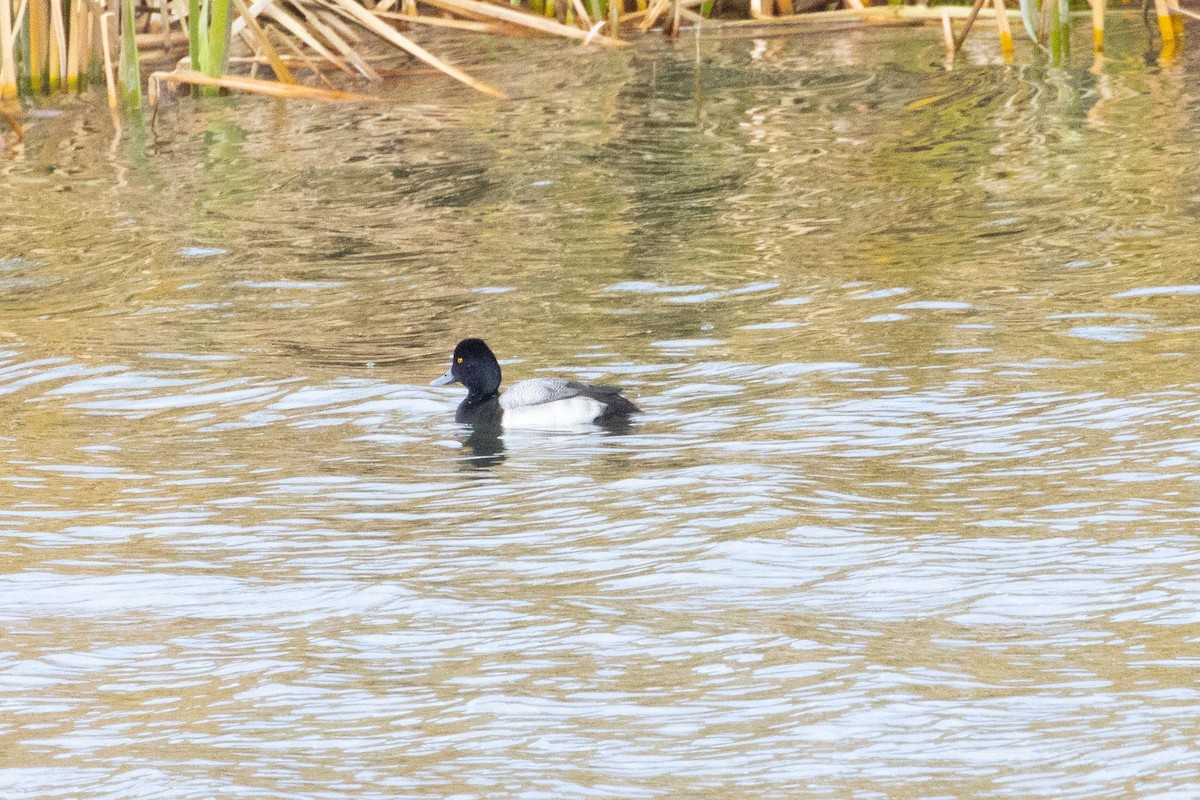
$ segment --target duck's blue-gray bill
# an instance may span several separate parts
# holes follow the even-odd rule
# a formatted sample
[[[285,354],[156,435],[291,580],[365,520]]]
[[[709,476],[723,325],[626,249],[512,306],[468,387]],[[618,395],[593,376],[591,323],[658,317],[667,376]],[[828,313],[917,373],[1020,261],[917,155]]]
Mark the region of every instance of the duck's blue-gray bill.
[[[456,378],[453,376],[452,371],[447,371],[444,375],[430,382],[432,386],[441,386],[456,382]]]

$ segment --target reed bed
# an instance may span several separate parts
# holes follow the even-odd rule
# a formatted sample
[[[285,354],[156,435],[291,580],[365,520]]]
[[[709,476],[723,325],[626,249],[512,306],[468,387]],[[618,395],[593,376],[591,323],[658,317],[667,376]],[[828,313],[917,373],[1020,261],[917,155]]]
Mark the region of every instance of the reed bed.
[[[198,94],[244,91],[299,98],[361,101],[369,95],[345,91],[334,76],[378,81],[380,44],[410,56],[475,90],[502,99],[503,92],[424,48],[414,40],[426,28],[449,28],[490,35],[532,35],[557,37],[596,47],[623,47],[629,39],[656,27],[671,35],[689,27],[722,35],[784,35],[797,29],[834,31],[865,25],[941,25],[950,62],[954,59],[978,20],[996,24],[999,50],[1007,60],[1013,53],[1012,25],[1020,22],[1031,40],[1057,60],[1066,57],[1071,16],[1066,0],[1019,0],[1019,9],[1007,9],[1004,0],[974,0],[973,6],[865,5],[862,0],[841,0],[842,10],[827,10],[831,0],[747,0],[746,19],[713,20],[714,0],[521,0],[525,6],[479,0],[0,0],[0,102],[23,93],[78,91],[102,80],[112,107],[141,108],[143,69],[151,67],[149,101],[155,104],[166,86],[188,86]],[[1154,0],[1164,57],[1170,57],[1182,35],[1183,13],[1176,0]],[[1105,0],[1089,0],[1096,51],[1103,49]],[[259,77],[269,67],[272,81]]]

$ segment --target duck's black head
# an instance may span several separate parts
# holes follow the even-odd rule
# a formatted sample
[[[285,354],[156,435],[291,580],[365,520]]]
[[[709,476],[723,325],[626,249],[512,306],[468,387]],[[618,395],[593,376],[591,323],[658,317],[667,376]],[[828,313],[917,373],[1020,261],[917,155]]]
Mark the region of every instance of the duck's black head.
[[[501,368],[494,354],[483,340],[476,338],[468,338],[459,342],[454,351],[451,366],[447,373],[434,381],[431,385],[444,385],[456,382],[460,383],[468,389],[468,402],[475,403],[497,396],[501,380]]]

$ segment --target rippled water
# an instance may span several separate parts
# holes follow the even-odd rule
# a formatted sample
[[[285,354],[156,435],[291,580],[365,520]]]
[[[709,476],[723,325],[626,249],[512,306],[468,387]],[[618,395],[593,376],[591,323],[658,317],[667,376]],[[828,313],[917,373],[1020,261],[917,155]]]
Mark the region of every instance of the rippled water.
[[[29,121],[27,144],[0,162],[10,200],[0,242],[0,494],[0,793],[5,797],[1187,797],[1200,795],[1200,542],[1196,220],[1200,205],[1197,58],[1155,64],[1142,28],[1114,22],[1108,58],[1094,65],[1084,42],[1067,68],[1047,68],[1030,52],[1004,67],[983,35],[954,72],[943,71],[938,35],[929,29],[702,43],[699,98],[691,42],[593,54],[542,42],[496,42],[482,64],[469,42],[446,40],[440,48],[516,97],[498,104],[413,71],[375,105],[344,108],[244,99],[179,103],[160,114],[156,133],[114,132],[92,103],[68,103]],[[488,337],[512,379],[550,373],[623,384],[647,413],[626,435],[520,433],[482,442],[452,422],[460,391],[428,388],[463,335]]]

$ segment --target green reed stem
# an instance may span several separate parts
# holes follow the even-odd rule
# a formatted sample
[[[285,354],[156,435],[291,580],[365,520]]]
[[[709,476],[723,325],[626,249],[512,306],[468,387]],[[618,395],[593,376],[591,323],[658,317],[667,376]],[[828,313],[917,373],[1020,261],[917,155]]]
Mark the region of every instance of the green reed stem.
[[[120,18],[121,36],[121,48],[118,81],[123,99],[127,108],[133,111],[140,111],[142,107],[142,93],[136,33],[134,4],[133,0],[121,0]]]

